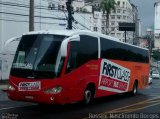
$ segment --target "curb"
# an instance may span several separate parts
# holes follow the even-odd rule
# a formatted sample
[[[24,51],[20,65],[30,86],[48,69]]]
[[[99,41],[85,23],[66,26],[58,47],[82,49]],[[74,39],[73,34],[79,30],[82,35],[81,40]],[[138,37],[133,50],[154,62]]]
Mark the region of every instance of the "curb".
[[[6,79],[4,80],[0,80],[0,90],[6,91],[8,88],[8,80]]]
[[[7,84],[5,85],[0,85],[0,90],[4,90],[4,91],[8,89],[8,85]]]

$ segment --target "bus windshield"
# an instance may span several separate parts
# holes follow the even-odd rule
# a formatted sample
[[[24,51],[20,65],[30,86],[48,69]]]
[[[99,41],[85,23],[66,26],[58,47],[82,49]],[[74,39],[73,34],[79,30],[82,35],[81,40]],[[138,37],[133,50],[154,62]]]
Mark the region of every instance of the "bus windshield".
[[[56,76],[57,76],[56,68],[56,63],[58,55],[62,41],[65,39],[65,36],[55,35],[43,34],[39,34],[33,35],[33,34],[31,35],[24,35],[21,40],[17,49],[14,60],[12,66],[11,71],[11,75],[19,77],[31,78],[35,79],[40,78],[52,78]]]

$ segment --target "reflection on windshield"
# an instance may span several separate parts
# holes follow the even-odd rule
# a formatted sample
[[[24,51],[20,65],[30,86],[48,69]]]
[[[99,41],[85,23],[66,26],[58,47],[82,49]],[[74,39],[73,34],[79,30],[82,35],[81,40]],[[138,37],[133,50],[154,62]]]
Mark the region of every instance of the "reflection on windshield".
[[[25,63],[13,63],[12,69],[13,68],[18,68],[29,69],[33,69],[33,65],[28,63],[24,64]]]
[[[27,35],[23,36],[18,47],[13,63],[11,73],[11,75],[19,75],[18,72],[18,70],[24,71],[24,73],[28,71],[31,73],[27,73],[28,75],[36,72],[37,75],[35,76],[38,76],[37,72],[43,72],[47,73],[50,72],[50,75],[51,73],[53,78],[54,76],[52,75],[57,75],[55,73],[55,67],[58,54],[61,44],[62,40],[66,37],[65,36],[53,35],[48,35],[50,34],[44,35],[40,34],[38,35]]]

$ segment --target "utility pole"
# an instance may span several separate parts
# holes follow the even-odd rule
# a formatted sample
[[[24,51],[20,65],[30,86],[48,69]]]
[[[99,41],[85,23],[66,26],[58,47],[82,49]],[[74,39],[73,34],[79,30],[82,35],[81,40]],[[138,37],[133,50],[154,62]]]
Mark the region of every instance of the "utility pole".
[[[73,12],[73,8],[71,4],[73,0],[68,0],[66,3],[66,5],[68,13],[68,24],[67,29],[71,29],[70,30],[72,29],[72,25],[73,15],[72,17]]]
[[[29,31],[34,31],[34,0],[30,0],[30,4],[29,13]]]

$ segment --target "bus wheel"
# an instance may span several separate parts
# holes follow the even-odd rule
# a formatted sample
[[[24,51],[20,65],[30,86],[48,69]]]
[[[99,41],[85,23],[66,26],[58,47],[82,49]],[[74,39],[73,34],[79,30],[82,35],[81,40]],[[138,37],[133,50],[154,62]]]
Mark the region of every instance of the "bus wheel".
[[[136,95],[138,92],[138,81],[135,81],[133,86],[132,95]]]
[[[92,87],[87,87],[84,93],[83,100],[84,104],[88,104],[92,101],[94,97],[94,93],[95,91],[94,92],[95,89],[90,88]]]

